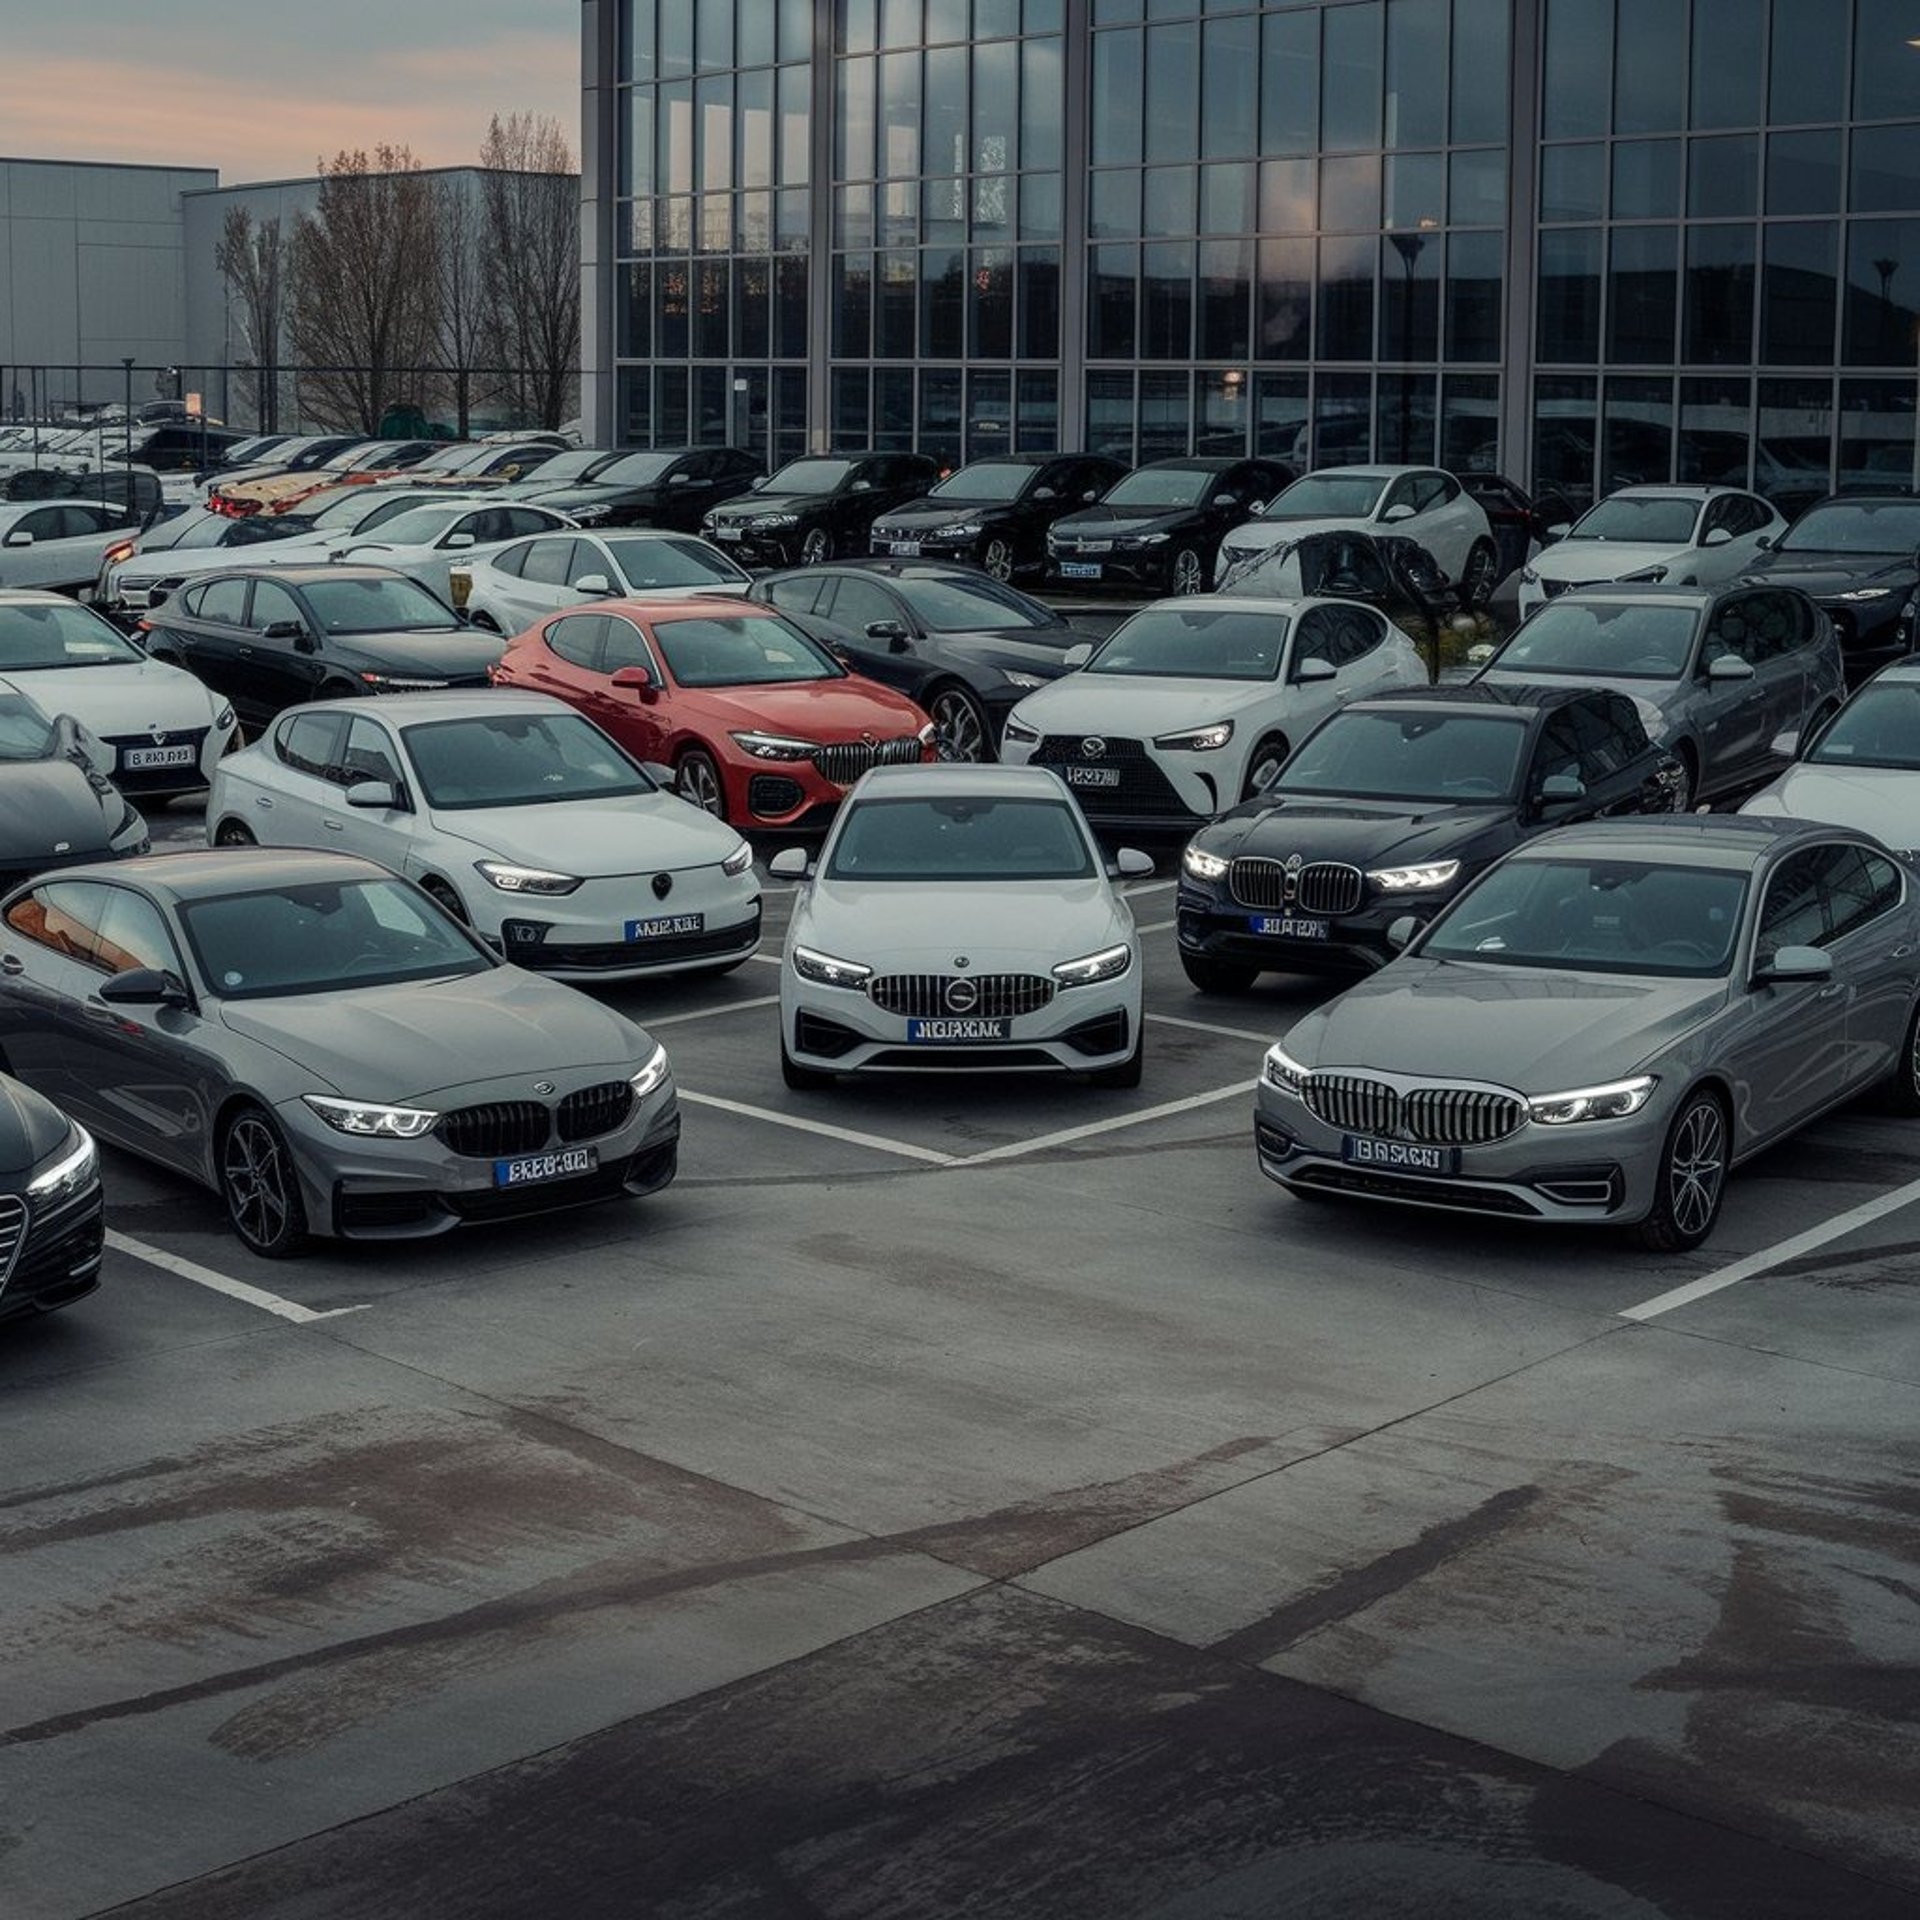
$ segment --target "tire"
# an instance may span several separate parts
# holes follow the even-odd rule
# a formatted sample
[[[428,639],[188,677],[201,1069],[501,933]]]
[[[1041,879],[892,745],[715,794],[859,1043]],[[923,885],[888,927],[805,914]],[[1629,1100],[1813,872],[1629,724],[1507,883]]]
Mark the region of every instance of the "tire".
[[[1635,1231],[1642,1247],[1663,1252],[1685,1251],[1700,1245],[1709,1237],[1721,1209],[1728,1167],[1729,1131],[1726,1110],[1717,1094],[1699,1088],[1686,1096],[1669,1129],[1656,1176],[1657,1195],[1653,1210]]]
[[[231,819],[222,821],[214,833],[213,844],[217,847],[245,847],[258,845],[256,837],[243,822]]]
[[[1249,991],[1257,978],[1259,970],[1251,964],[1210,958],[1181,952],[1180,958],[1182,967],[1190,983],[1200,992],[1215,994],[1235,994]]]
[[[818,565],[832,557],[834,544],[831,535],[826,529],[815,527],[805,535],[801,544],[800,557],[801,564]]]
[[[265,1109],[250,1102],[234,1111],[223,1124],[219,1138],[216,1171],[230,1226],[243,1245],[260,1257],[273,1259],[294,1257],[304,1250],[307,1240],[307,1225],[291,1156],[279,1126]]]
[[[1240,799],[1245,800],[1254,797],[1287,757],[1289,750],[1288,741],[1281,735],[1267,735],[1258,742],[1249,757]]]
[[[1681,780],[1675,791],[1671,812],[1685,814],[1693,810],[1699,782],[1697,763],[1691,748],[1682,745],[1673,755],[1681,767]]]
[[[695,748],[684,752],[676,766],[675,791],[680,797],[722,821],[727,818],[725,792],[718,766],[712,755],[703,749]]]
[[[469,915],[456,889],[447,881],[437,876],[427,876],[420,882],[422,890],[454,920],[462,926],[470,925]]]
[[[802,1066],[795,1062],[789,1054],[783,1037],[781,1045],[781,1066],[783,1082],[790,1089],[800,1091],[819,1090],[828,1087],[834,1079],[832,1075]]]
[[[1105,1089],[1134,1089],[1141,1084],[1145,1047],[1144,1019],[1137,1023],[1136,1039],[1133,1050],[1127,1059],[1116,1065],[1092,1071],[1086,1076],[1089,1086]]]
[[[1004,583],[1011,583],[1015,572],[1015,559],[1011,543],[1003,538],[993,538],[986,542],[982,551],[981,566],[990,576]]]
[[[1204,590],[1206,570],[1199,553],[1190,547],[1182,547],[1172,558],[1168,573],[1169,593],[1176,596],[1197,594]]]
[[[1495,577],[1498,564],[1497,552],[1490,540],[1476,540],[1466,557],[1459,585],[1461,604],[1468,611],[1478,611],[1487,605],[1498,582]]]
[[[1920,1115],[1920,1003],[1916,1003],[1907,1025],[1899,1059],[1884,1084],[1884,1102],[1892,1112],[1906,1116]]]
[[[936,752],[943,763],[983,764],[996,759],[990,723],[982,705],[972,693],[960,685],[949,683],[942,686],[927,699],[926,709],[936,728]]]

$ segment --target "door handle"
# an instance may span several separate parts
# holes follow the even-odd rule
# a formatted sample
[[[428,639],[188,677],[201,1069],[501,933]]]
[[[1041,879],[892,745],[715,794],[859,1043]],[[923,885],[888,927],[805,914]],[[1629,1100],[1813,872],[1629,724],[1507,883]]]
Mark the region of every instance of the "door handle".
[[[0,973],[9,976],[18,976],[24,972],[24,963],[16,956],[10,953],[0,957]]]
[[[1838,996],[1845,990],[1843,982],[1833,982],[1820,990],[1817,996],[1818,1000],[1828,1000]]]
[[[274,805],[273,799],[265,795],[256,795],[254,801],[256,808],[263,810],[271,810]]]
[[[253,648],[246,646],[241,646],[237,648],[237,653],[242,657],[251,657],[253,652]]]
[[[336,833],[344,832],[344,823],[332,818],[325,818],[322,825],[326,831]]]

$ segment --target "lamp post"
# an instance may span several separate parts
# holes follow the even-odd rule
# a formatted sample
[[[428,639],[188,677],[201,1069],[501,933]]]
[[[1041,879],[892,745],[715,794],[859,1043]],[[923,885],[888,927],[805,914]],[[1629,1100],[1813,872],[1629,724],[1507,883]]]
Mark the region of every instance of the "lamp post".
[[[135,359],[131,356],[123,356],[125,409],[123,422],[124,444],[124,457],[130,472],[131,464],[132,418],[132,373]]]
[[[1412,305],[1416,264],[1425,247],[1426,241],[1423,232],[1395,231],[1388,236],[1403,262],[1404,280],[1401,325],[1401,379],[1398,459],[1403,462],[1409,459],[1411,396],[1410,376],[1407,370],[1412,358]]]

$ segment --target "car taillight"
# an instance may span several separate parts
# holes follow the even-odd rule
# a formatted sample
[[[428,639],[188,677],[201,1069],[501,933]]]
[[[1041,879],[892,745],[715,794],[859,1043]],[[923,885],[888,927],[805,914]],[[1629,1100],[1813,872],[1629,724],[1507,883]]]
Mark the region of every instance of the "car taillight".
[[[153,623],[145,618],[135,622],[134,631],[141,634],[150,633],[153,629]]]
[[[103,562],[110,565],[118,564],[132,557],[137,551],[137,543],[130,541],[121,541],[110,546],[104,551]]]

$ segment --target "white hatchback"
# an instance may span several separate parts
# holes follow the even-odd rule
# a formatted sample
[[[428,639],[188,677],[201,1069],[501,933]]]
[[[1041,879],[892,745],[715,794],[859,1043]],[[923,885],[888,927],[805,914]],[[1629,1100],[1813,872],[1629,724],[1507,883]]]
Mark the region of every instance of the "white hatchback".
[[[753,578],[712,543],[692,534],[653,529],[632,529],[595,534],[554,532],[454,563],[455,597],[475,626],[512,636],[552,613],[593,598],[680,599],[718,594],[746,595]],[[463,572],[467,582],[463,601],[457,582]]]

